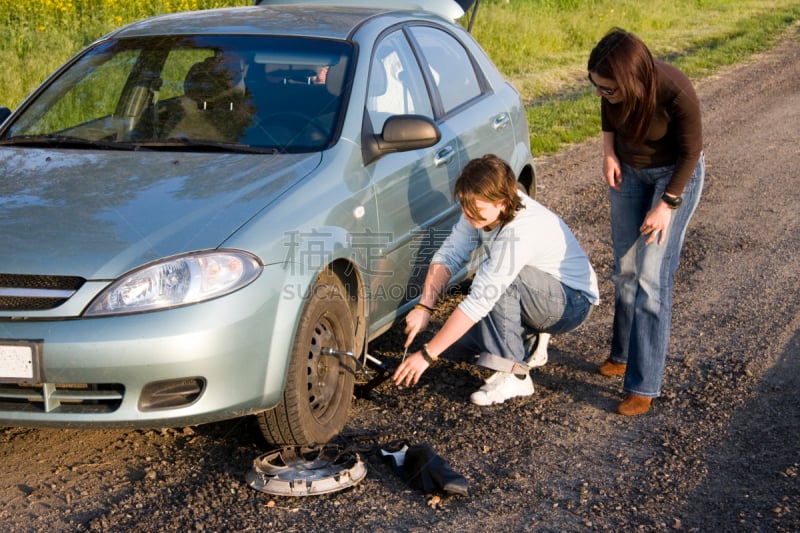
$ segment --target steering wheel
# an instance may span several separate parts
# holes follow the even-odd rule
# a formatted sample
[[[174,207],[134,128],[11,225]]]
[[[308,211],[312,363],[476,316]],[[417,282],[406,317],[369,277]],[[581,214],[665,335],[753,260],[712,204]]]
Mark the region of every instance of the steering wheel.
[[[320,135],[324,138],[330,137],[330,128],[321,123],[318,118],[310,116],[304,113],[296,111],[280,111],[268,115],[263,118],[261,122],[269,123],[273,122],[276,118],[284,118],[289,120],[287,121],[298,128],[291,128],[297,132],[309,136],[310,140],[312,137],[312,133],[316,133]],[[313,132],[304,132],[309,125],[312,128]]]

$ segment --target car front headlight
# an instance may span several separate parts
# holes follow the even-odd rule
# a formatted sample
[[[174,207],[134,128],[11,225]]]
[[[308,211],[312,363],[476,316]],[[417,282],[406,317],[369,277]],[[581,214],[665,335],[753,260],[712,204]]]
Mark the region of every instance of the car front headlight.
[[[247,285],[258,277],[261,271],[261,264],[255,257],[245,252],[232,250],[218,250],[195,253],[171,258],[128,273],[109,286],[89,305],[83,316],[99,316],[134,313],[159,310],[196,303],[226,295]]]

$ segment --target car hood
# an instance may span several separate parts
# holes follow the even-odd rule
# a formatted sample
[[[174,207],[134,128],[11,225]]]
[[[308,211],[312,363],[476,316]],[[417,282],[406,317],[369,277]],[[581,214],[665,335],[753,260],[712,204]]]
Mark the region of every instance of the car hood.
[[[321,159],[320,153],[281,155],[201,153],[123,152],[4,148],[0,153],[0,273],[80,276],[86,279],[113,279],[131,269],[151,261],[184,252],[218,247],[240,227],[318,165]]]

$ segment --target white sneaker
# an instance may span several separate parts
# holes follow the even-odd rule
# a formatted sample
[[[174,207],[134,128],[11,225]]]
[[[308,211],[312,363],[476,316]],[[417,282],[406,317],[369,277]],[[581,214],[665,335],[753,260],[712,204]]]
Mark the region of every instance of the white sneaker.
[[[544,366],[548,360],[548,353],[547,351],[548,345],[551,335],[547,333],[539,333],[538,336],[533,336],[526,341],[526,349],[530,354],[529,358],[525,361],[528,366],[535,367]],[[535,350],[532,348],[535,344]]]
[[[471,394],[470,399],[472,403],[481,406],[485,406],[504,403],[507,400],[515,397],[528,396],[534,394],[534,386],[529,375],[526,375],[524,380],[518,379],[514,374],[502,372],[496,372],[491,376],[485,380],[485,384],[480,387],[479,390]]]

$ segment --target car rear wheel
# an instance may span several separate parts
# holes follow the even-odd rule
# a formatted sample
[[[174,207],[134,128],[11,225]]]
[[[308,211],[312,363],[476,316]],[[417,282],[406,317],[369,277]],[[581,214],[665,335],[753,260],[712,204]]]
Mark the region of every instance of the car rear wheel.
[[[313,287],[303,311],[295,337],[282,402],[274,408],[257,415],[262,432],[268,441],[279,446],[312,445],[326,443],[341,431],[346,422],[354,387],[355,360],[342,352],[352,353],[356,346],[354,322],[345,297],[345,290],[340,280],[331,272],[323,272]]]

